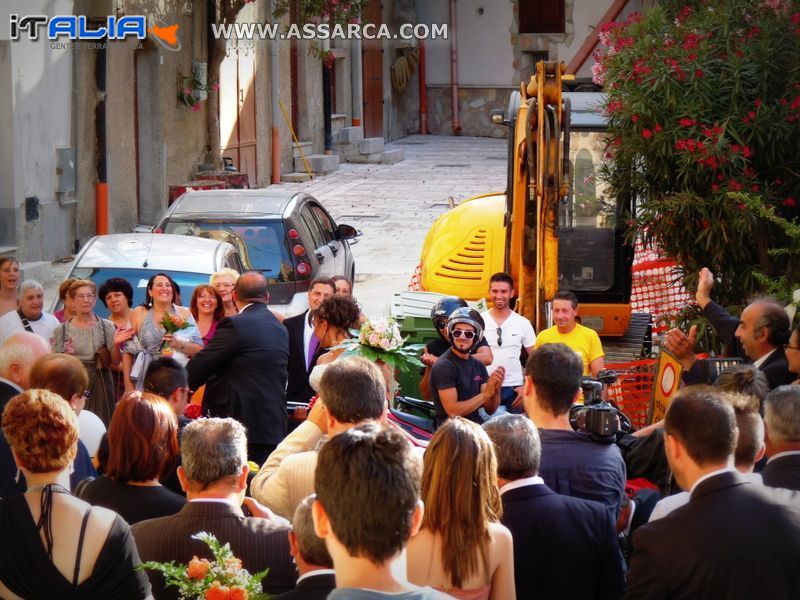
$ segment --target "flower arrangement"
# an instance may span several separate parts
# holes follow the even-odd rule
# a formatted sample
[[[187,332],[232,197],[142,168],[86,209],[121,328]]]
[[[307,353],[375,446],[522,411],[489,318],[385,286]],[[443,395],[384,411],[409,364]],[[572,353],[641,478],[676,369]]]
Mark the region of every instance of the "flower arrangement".
[[[212,561],[194,556],[187,565],[149,561],[141,564],[138,568],[160,571],[164,576],[166,585],[177,587],[181,600],[255,600],[266,599],[270,597],[262,591],[261,581],[267,574],[266,570],[252,575],[243,567],[241,561],[235,557],[228,543],[222,545],[213,534],[201,532],[191,536],[208,544],[214,557]]]
[[[344,341],[335,348],[345,348],[344,355],[358,355],[374,362],[383,362],[396,370],[409,371],[414,367],[425,367],[419,359],[419,354],[423,347],[422,343],[405,345],[406,338],[403,338],[396,322],[392,317],[382,317],[380,318],[368,318],[363,321],[360,330],[351,330],[353,337]]]
[[[179,314],[172,314],[168,312],[165,313],[160,322],[166,333],[172,335],[177,332],[191,327],[190,323]],[[165,356],[173,356],[173,351],[166,339],[162,345],[161,354]]]
[[[189,108],[194,112],[200,111],[202,107],[202,102],[212,87],[217,90],[220,84],[214,83],[207,85],[193,75],[181,77],[181,81],[178,93],[178,100],[184,105]]]

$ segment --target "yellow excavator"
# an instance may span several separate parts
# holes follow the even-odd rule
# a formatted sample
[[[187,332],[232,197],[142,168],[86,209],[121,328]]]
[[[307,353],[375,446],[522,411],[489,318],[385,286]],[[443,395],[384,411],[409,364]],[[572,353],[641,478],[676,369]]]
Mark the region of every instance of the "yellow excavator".
[[[650,316],[630,313],[633,249],[625,234],[625,215],[633,211],[633,198],[610,197],[604,183],[595,177],[600,164],[606,161],[605,120],[601,112],[602,94],[597,92],[562,92],[565,64],[547,61],[537,63],[534,76],[511,95],[507,111],[493,115],[493,122],[506,124],[509,128],[507,192],[472,197],[438,218],[427,235],[421,256],[420,289],[475,300],[486,297],[490,275],[506,270],[516,281],[518,297],[515,309],[531,320],[538,332],[551,325],[551,301],[557,290],[571,290],[579,298],[581,323],[597,331],[604,339],[608,363],[639,358],[649,337]]]

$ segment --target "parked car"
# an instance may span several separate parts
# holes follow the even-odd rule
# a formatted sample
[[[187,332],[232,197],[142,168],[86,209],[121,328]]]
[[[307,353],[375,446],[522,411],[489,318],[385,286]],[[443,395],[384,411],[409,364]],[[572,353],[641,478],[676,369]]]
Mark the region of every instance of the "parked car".
[[[134,289],[133,307],[141,304],[145,300],[147,283],[150,277],[159,272],[166,273],[179,285],[183,304],[188,305],[192,292],[197,285],[208,283],[211,274],[226,267],[241,271],[242,263],[238,251],[229,243],[222,241],[173,235],[143,234],[129,234],[96,235],[84,245],[71,265],[67,277],[90,279],[98,286],[111,277],[120,277],[129,281]],[[102,302],[98,302],[95,309],[98,314],[105,317],[109,313]],[[61,308],[57,298],[51,310]]]
[[[352,285],[355,274],[355,267],[350,245],[361,232],[349,225],[336,223],[319,201],[304,193],[276,190],[191,190],[179,197],[167,210],[153,231],[179,235],[203,237],[230,242],[239,250],[245,270],[260,270],[268,280],[271,308],[288,316],[300,313],[307,308],[307,292],[310,281],[316,277],[340,275],[347,277]]]

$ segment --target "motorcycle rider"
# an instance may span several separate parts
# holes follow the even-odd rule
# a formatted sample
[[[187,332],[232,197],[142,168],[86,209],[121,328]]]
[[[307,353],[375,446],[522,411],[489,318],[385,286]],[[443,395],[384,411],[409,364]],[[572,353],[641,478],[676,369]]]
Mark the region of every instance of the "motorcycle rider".
[[[500,392],[506,371],[500,366],[489,377],[485,364],[471,356],[471,352],[483,338],[484,324],[483,319],[476,310],[465,307],[460,307],[453,311],[447,321],[446,331],[451,347],[440,356],[431,369],[430,384],[435,410],[435,423],[437,427],[449,417],[461,416],[478,423],[483,422],[477,410],[482,407],[489,414],[494,413],[500,402]]]
[[[432,400],[432,394],[430,388],[430,377],[431,369],[441,355],[450,348],[450,342],[446,333],[448,320],[452,312],[458,308],[468,307],[467,301],[455,296],[442,296],[431,309],[431,319],[440,338],[428,342],[421,356],[421,360],[425,365],[419,385],[420,395],[426,400]],[[471,355],[487,367],[492,364],[494,357],[486,338],[482,338],[472,351]]]

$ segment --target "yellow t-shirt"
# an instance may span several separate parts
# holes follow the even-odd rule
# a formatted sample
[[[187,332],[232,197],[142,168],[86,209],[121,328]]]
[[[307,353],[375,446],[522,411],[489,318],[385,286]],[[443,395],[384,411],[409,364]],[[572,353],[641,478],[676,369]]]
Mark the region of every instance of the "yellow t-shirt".
[[[583,375],[591,375],[589,367],[591,361],[604,356],[604,352],[598,335],[594,330],[576,323],[576,327],[571,332],[564,334],[559,332],[557,326],[551,327],[543,331],[537,336],[535,345],[536,349],[545,344],[552,343],[563,343],[572,349],[580,356],[584,366]]]

